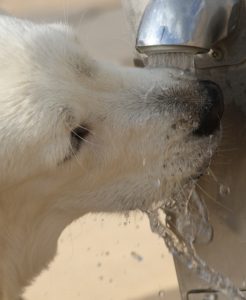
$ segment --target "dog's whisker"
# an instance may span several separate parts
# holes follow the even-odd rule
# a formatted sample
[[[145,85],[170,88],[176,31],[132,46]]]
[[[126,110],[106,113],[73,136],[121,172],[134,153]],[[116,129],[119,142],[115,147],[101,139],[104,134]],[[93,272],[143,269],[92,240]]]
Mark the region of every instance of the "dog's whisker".
[[[97,136],[94,134],[96,133],[86,127],[85,127],[80,124],[78,124],[74,127],[83,129],[87,131],[88,131],[89,134],[95,136]]]
[[[71,130],[72,133],[84,142],[91,145],[96,146],[97,146],[99,145],[86,139],[80,136],[73,130]]]
[[[211,167],[209,167],[208,170],[209,174],[214,181],[218,184],[219,184],[218,178],[216,176],[213,171]]]
[[[63,0],[63,10],[64,24],[69,25],[69,21],[68,8],[68,4],[67,0]]]
[[[71,145],[70,141],[69,140],[69,145],[70,149],[78,164],[81,168],[82,169],[84,169],[84,167],[78,157],[76,153]]]
[[[92,142],[82,137],[78,134],[76,132],[74,129],[75,128],[72,128],[67,125],[66,126],[66,127],[68,131],[73,133],[77,138],[86,143],[93,146],[97,147],[101,146],[98,143]],[[87,131],[90,133],[90,132],[87,128],[80,125],[78,126],[76,126],[76,128],[78,127]]]
[[[217,153],[230,152],[234,152],[240,150],[238,148],[224,149],[223,148],[216,150]]]
[[[196,182],[196,186],[203,192],[206,197],[207,195],[207,198],[211,200],[219,206],[227,211],[231,213],[233,213],[233,210],[227,207],[213,197],[203,188],[197,183]]]

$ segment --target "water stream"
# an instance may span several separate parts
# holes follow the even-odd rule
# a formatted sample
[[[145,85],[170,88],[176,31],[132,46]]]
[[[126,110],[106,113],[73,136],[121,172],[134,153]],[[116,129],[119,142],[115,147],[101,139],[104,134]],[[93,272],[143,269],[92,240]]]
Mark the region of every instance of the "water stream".
[[[148,66],[151,67],[156,67],[161,68],[159,67],[168,68],[179,69],[183,71],[184,72],[186,71],[195,72],[195,65],[194,56],[193,54],[185,53],[166,53],[165,55],[161,54],[149,55],[148,58]]]
[[[170,252],[176,257],[188,268],[196,273],[200,278],[208,283],[212,289],[220,291],[230,299],[239,300],[246,299],[240,291],[232,282],[230,279],[215,270],[199,257],[194,246],[194,242],[198,241],[207,243],[212,239],[213,233],[212,225],[210,225],[206,206],[202,198],[196,192],[192,182],[189,186],[183,187],[184,193],[175,194],[172,200],[164,204],[160,207],[147,211],[152,231],[162,237]],[[164,67],[179,69],[182,77],[187,72],[195,74],[195,68],[194,57],[192,54],[177,53],[163,54],[148,56],[148,67]],[[230,188],[218,182],[218,188],[220,196],[225,196],[230,194]]]
[[[164,241],[170,252],[182,262],[186,266],[191,270],[193,270],[198,276],[209,284],[212,288],[220,291],[226,295],[229,299],[238,300],[242,300],[246,298],[243,295],[234,285],[229,278],[217,272],[198,256],[194,247],[192,243],[187,242],[183,237],[173,230],[172,226],[162,217],[164,210],[160,209],[156,211],[151,211],[147,212],[149,218],[152,231],[162,237]]]

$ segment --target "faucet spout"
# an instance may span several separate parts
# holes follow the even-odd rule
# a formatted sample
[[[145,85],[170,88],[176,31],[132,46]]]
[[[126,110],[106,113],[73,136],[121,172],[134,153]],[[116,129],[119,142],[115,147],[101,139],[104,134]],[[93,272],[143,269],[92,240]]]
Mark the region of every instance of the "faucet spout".
[[[224,39],[235,30],[238,21],[241,1],[239,0],[162,0],[150,0],[143,15],[138,31],[136,43],[136,49],[141,53],[149,54],[171,52],[190,52],[194,54],[208,52],[215,44]]]

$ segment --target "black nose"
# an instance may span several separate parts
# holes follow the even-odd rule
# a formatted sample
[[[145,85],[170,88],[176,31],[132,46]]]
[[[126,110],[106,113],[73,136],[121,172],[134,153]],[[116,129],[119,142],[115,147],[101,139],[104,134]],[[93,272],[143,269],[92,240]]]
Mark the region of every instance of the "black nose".
[[[203,94],[205,98],[205,102],[203,106],[200,111],[200,123],[198,128],[194,132],[195,135],[202,136],[207,136],[211,135],[220,128],[220,122],[224,111],[224,107],[223,94],[219,86],[211,81],[200,81],[199,83],[201,90],[202,96]]]

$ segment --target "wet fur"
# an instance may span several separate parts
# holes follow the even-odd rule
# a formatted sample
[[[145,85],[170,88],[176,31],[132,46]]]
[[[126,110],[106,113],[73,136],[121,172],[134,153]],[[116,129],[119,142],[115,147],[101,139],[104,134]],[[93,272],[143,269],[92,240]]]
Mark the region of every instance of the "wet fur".
[[[0,178],[0,298],[4,300],[17,300],[26,286],[46,267],[54,257],[56,252],[57,240],[64,228],[74,220],[90,212],[120,212],[137,209],[146,209],[158,200],[167,201],[177,187],[199,176],[208,164],[212,154],[211,149],[215,148],[219,136],[199,138],[192,134],[199,123],[199,114],[206,98],[199,89],[197,82],[189,78],[180,80],[174,71],[125,68],[94,60],[87,55],[83,43],[83,37],[78,37],[72,29],[62,24],[39,25],[1,15],[0,20],[0,152],[1,171]],[[88,131],[81,143],[75,147],[71,140],[71,132],[80,126]]]

